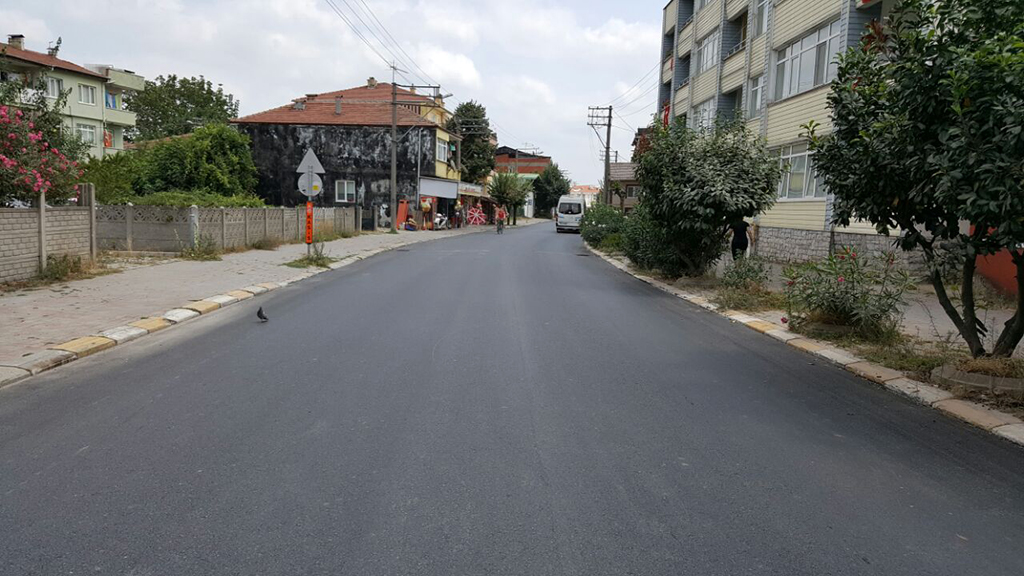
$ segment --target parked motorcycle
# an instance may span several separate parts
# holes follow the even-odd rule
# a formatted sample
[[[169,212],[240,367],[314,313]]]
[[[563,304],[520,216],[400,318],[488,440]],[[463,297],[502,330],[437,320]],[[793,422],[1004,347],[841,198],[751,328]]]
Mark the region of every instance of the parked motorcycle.
[[[434,219],[434,230],[447,229],[451,229],[451,224],[448,218],[444,214],[438,213]]]

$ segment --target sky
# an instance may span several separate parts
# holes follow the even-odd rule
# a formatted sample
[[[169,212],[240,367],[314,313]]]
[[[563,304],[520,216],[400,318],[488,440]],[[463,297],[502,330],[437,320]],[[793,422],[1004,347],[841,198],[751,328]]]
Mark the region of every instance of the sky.
[[[240,100],[242,116],[282,105],[299,96],[362,85],[370,76],[389,82],[391,73],[385,61],[397,60],[405,72],[399,83],[438,84],[454,96],[445,102],[452,111],[458,102],[476,100],[486,107],[501,144],[520,148],[534,147],[553,158],[577,184],[596,184],[603,174],[600,140],[587,123],[587,106],[615,105],[612,150],[628,158],[634,129],[647,123],[655,107],[662,1],[565,0],[561,2],[469,0],[420,1],[391,0],[0,0],[0,35],[25,34],[27,49],[41,51],[61,36],[61,57],[79,64],[107,64],[133,71],[151,79],[159,75],[204,76]],[[335,7],[352,22],[360,36],[334,11]]]

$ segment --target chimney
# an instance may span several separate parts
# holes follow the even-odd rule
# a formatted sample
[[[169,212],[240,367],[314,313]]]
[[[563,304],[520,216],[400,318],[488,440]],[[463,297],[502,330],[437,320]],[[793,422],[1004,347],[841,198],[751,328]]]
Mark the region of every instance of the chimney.
[[[59,45],[51,45],[47,50],[47,54],[52,57],[56,57],[58,54],[60,46]]]
[[[293,100],[292,109],[298,111],[305,110],[305,99],[300,98]]]
[[[12,34],[8,36],[8,45],[13,48],[21,50],[24,50],[24,35],[18,34]]]
[[[371,89],[375,88],[377,86],[377,82],[375,78],[374,77],[370,77],[367,81],[367,87]]]
[[[342,99],[340,96],[335,98],[335,115],[339,115],[341,114],[342,106]]]

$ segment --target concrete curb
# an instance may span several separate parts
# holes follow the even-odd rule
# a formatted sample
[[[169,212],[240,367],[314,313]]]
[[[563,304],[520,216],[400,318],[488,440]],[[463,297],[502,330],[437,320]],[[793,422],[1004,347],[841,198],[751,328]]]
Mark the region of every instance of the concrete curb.
[[[831,362],[851,373],[881,385],[887,389],[997,435],[1024,447],[1024,421],[1013,416],[976,403],[958,399],[946,390],[909,379],[903,373],[865,361],[827,343],[808,338],[789,332],[787,328],[732,310],[718,310],[717,306],[703,297],[688,293],[657,279],[631,271],[627,265],[585,244],[589,251],[614,267],[654,287],[781,341],[790,346]]]
[[[76,338],[41,351],[31,353],[15,359],[6,360],[0,359],[0,388],[85,357],[134,340],[197,317],[204,316],[235,303],[256,297],[325,272],[330,272],[383,253],[407,246],[490,231],[490,226],[460,234],[404,242],[349,255],[325,268],[308,270],[284,281],[259,283],[187,303],[163,313],[148,317],[87,336]],[[524,227],[545,222],[536,219],[519,225]]]

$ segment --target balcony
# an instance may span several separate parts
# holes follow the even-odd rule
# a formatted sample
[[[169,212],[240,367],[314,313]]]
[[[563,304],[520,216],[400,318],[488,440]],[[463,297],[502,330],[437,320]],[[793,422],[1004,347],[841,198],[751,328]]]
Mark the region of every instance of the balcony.
[[[672,75],[674,68],[674,59],[670,56],[664,60],[662,65],[661,82],[664,84],[672,81]]]
[[[133,127],[136,123],[136,113],[124,110],[120,110],[108,108],[104,108],[103,112],[104,116],[104,121],[109,124]]]

